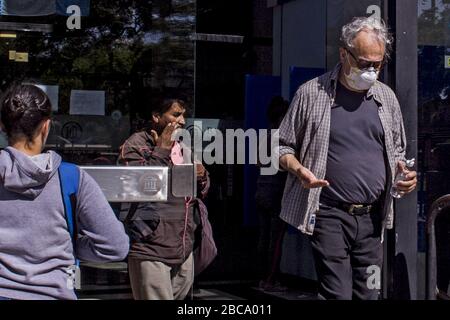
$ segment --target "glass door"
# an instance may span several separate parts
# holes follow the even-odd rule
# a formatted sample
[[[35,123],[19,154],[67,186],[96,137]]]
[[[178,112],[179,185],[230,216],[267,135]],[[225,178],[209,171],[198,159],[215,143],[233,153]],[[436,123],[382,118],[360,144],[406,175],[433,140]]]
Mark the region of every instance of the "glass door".
[[[418,94],[419,138],[418,136],[420,185],[419,190],[419,251],[425,252],[425,227],[426,215],[433,201],[446,194],[450,194],[450,1],[440,0],[418,0],[418,39],[419,81]],[[447,292],[450,275],[450,256],[448,230],[449,222],[442,221],[440,225],[444,227],[443,233],[439,234],[440,230],[436,230],[438,239],[438,287],[443,291]]]

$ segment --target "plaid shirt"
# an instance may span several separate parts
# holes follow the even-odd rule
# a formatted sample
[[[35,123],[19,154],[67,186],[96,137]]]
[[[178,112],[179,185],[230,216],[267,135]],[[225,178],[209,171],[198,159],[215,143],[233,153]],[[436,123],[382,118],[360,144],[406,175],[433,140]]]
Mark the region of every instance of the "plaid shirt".
[[[332,71],[308,82],[299,88],[280,127],[280,145],[277,151],[280,157],[289,154],[295,155],[302,165],[310,170],[319,179],[324,179],[326,174],[330,131],[331,108],[334,104],[337,83],[342,65],[338,64]],[[392,229],[394,220],[393,201],[389,191],[393,183],[398,161],[405,161],[406,140],[401,111],[399,104],[394,92],[387,86],[378,81],[368,92],[367,97],[373,97],[379,107],[379,115],[384,131],[384,145],[388,161],[386,190],[383,205],[383,228]],[[316,215],[319,209],[319,201],[321,189],[307,189],[303,188],[297,177],[289,173],[285,187],[280,217],[285,221],[306,234],[313,235]]]

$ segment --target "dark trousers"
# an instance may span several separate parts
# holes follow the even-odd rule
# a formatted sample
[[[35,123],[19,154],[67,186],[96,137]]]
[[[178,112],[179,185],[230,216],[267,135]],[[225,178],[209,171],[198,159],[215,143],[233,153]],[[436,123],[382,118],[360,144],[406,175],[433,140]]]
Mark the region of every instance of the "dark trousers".
[[[339,209],[321,205],[317,215],[314,233],[311,239],[317,274],[319,281],[319,298],[330,300],[349,300],[353,299],[364,300],[378,300],[379,290],[368,284],[369,278],[372,274],[373,266],[377,266],[381,269],[383,259],[381,237],[381,215],[378,209],[371,213],[362,215],[351,215]]]

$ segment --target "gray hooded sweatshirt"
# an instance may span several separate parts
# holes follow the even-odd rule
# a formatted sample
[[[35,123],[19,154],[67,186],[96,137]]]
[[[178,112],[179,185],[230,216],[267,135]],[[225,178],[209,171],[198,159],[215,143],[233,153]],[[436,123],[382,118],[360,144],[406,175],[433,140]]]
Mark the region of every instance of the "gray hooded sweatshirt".
[[[77,299],[74,291],[69,289],[67,285],[71,268],[74,264],[73,246],[67,225],[57,171],[61,162],[61,157],[52,151],[31,157],[13,148],[9,147],[0,152],[0,297],[24,300]],[[102,262],[123,260],[127,255],[130,242],[122,224],[116,217],[96,182],[85,172],[81,169],[76,212],[79,236],[76,244],[77,256],[81,261]]]

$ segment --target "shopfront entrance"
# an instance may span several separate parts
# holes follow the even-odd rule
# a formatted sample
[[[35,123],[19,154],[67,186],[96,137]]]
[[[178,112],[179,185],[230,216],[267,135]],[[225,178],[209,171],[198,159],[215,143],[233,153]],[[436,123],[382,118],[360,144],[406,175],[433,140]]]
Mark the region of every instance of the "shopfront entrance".
[[[2,75],[1,90],[14,80],[32,82],[44,88],[53,100],[55,117],[48,142],[50,147],[62,153],[66,159],[84,165],[114,163],[121,143],[144,123],[148,103],[163,87],[183,96],[191,107],[191,115],[203,118],[226,120],[241,128],[247,120],[245,113],[246,74],[277,77],[278,92],[289,101],[300,84],[333,68],[338,60],[340,28],[354,16],[372,16],[384,18],[395,35],[395,50],[382,75],[382,80],[396,91],[402,108],[408,141],[407,157],[418,159],[417,170],[420,176],[418,192],[396,202],[396,228],[386,234],[383,285],[383,298],[400,299],[424,298],[425,258],[425,220],[432,202],[442,195],[450,193],[450,5],[448,0],[291,0],[223,1],[216,0],[126,1],[92,0],[89,14],[82,17],[82,30],[67,30],[66,17],[58,14],[36,17],[4,16],[0,17],[0,71]],[[211,168],[215,179],[210,197],[210,217],[218,239],[219,257],[205,278],[216,280],[253,280],[254,269],[250,262],[256,241],[256,228],[243,226],[242,220],[253,222],[255,213],[245,211],[243,202],[253,200],[252,196],[243,192],[243,167],[222,165]],[[316,277],[308,239],[291,227],[284,238],[281,272],[314,281]],[[441,270],[439,277],[442,290],[448,283],[448,275]],[[0,149],[7,144],[6,139],[0,135]],[[440,270],[449,269],[444,259]],[[99,280],[94,271],[92,281]],[[106,284],[110,279],[99,279]]]

